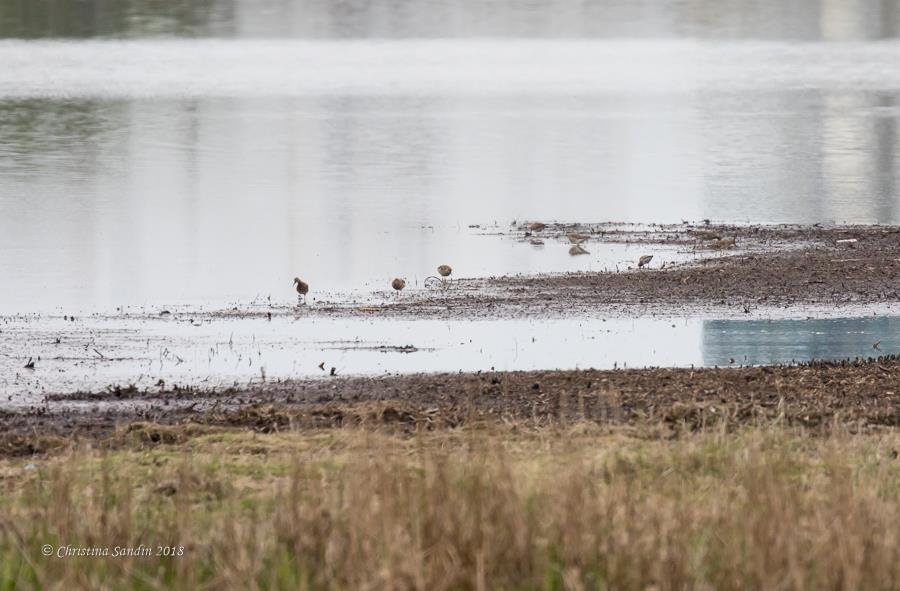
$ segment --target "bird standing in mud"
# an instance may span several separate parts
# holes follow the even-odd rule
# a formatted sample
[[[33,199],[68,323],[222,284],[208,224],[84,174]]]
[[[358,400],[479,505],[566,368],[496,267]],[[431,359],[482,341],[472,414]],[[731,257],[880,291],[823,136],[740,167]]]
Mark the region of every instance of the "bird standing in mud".
[[[638,265],[639,269],[640,269],[649,264],[653,257],[653,255],[644,255],[640,257],[638,261]]]
[[[399,292],[405,288],[406,282],[403,278],[394,278],[391,283],[392,288],[396,291],[399,297]]]
[[[293,281],[298,295],[298,305],[305,305],[306,301],[306,296],[309,291],[309,284],[303,281],[299,277],[295,277]]]
[[[588,238],[590,237],[573,232],[566,235],[570,243],[577,245],[579,245],[588,240]]]
[[[588,254],[590,253],[578,243],[569,248],[569,254],[573,256]]]
[[[529,229],[533,232],[539,232],[545,229],[547,225],[541,222],[535,222],[531,224],[530,223]]]
[[[695,229],[689,229],[687,233],[691,235],[702,241],[718,240],[722,238],[721,233],[715,230]]]
[[[452,273],[452,268],[448,265],[444,264],[437,267],[437,270],[441,278],[440,283],[441,287],[445,289],[449,287],[451,279],[448,279]]]
[[[712,242],[711,248],[717,250],[721,250],[733,248],[736,244],[736,236],[731,238],[724,238],[718,239]]]

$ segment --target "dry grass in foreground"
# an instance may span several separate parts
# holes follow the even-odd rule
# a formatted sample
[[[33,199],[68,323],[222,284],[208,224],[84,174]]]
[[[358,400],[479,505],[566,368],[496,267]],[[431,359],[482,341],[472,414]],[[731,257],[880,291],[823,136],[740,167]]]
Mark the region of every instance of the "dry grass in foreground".
[[[496,424],[492,427],[440,431],[407,437],[360,429],[263,434],[231,431],[206,432],[175,445],[127,446],[114,450],[80,449],[31,460],[7,459],[0,462],[3,492],[0,508],[0,573],[3,588],[92,589],[765,589],[897,589],[900,583],[900,432],[814,437],[778,428],[687,434],[671,440],[636,437],[583,424],[563,429],[520,430]],[[152,550],[152,557],[58,557],[59,546],[97,548],[136,547],[142,544]],[[184,547],[182,556],[157,557],[158,546]],[[43,545],[52,545],[52,556],[42,556]]]

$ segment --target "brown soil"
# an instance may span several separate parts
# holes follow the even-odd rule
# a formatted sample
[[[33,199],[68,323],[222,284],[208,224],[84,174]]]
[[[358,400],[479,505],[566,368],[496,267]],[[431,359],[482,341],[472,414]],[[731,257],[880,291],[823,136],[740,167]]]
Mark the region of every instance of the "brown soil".
[[[714,425],[781,424],[814,428],[840,426],[856,430],[900,426],[900,357],[886,357],[863,361],[774,367],[513,372],[415,375],[369,378],[339,378],[289,382],[221,392],[184,391],[145,392],[124,390],[76,395],[83,403],[98,402],[97,411],[73,410],[60,400],[51,400],[47,406],[24,413],[0,413],[0,454],[32,454],[57,447],[72,437],[102,439],[127,433],[149,444],[174,441],[185,435],[170,426],[238,427],[264,431],[362,425],[413,430],[417,428],[451,428],[483,421],[501,421],[527,427],[586,420],[605,425],[649,425],[696,429]]]
[[[542,241],[565,241],[567,233],[574,232],[589,237],[585,245],[602,248],[602,243],[625,243],[672,246],[704,255],[693,262],[659,268],[657,259],[648,269],[636,270],[637,264],[618,272],[570,273],[455,280],[449,289],[411,291],[398,300],[379,305],[317,303],[301,312],[305,314],[364,316],[406,316],[415,318],[577,316],[604,314],[686,313],[708,309],[740,313],[763,307],[864,305],[900,302],[900,228],[883,226],[771,226],[673,225],[641,228],[577,225],[549,225],[539,233]],[[508,236],[517,240],[529,240],[524,227]]]

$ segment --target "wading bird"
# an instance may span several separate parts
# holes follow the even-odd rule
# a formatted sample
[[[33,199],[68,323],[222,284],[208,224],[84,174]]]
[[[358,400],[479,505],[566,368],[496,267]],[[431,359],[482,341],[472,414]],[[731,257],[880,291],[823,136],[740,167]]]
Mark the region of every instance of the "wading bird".
[[[450,285],[450,281],[449,277],[452,273],[452,268],[448,265],[441,265],[436,268],[440,276],[440,284],[443,289],[447,289]]]
[[[392,288],[396,291],[399,296],[399,292],[405,288],[406,282],[403,278],[394,278],[391,283]]]
[[[733,238],[724,238],[713,241],[711,247],[717,250],[730,249],[736,245],[736,238],[732,237]]]
[[[530,225],[529,227],[532,232],[539,232],[545,229],[546,228],[546,224],[540,222],[536,222],[531,224]]]
[[[639,269],[649,264],[653,257],[653,255],[644,255],[639,258],[638,265]]]
[[[306,296],[309,291],[309,284],[303,281],[299,277],[295,277],[293,281],[296,287],[296,290],[298,294],[298,305],[304,305],[306,302]]]
[[[702,241],[713,240],[717,240],[722,238],[721,233],[715,230],[695,229],[688,229],[688,234],[695,236],[698,239]]]
[[[580,245],[577,244],[572,246],[569,250],[569,254],[573,256],[580,255],[589,254],[589,252]]]
[[[579,245],[584,242],[588,240],[589,237],[587,236],[572,232],[567,234],[568,239],[572,244]]]

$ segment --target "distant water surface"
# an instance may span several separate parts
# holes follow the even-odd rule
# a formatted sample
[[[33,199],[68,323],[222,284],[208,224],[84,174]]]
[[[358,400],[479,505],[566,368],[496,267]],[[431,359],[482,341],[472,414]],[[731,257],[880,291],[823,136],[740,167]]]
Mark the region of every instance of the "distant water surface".
[[[289,299],[293,275],[304,276],[318,292],[382,289],[394,275],[423,280],[440,263],[451,263],[461,276],[606,268],[641,253],[612,247],[592,248],[589,256],[570,258],[561,242],[540,248],[486,235],[522,220],[677,222],[683,219],[751,222],[900,223],[898,120],[900,113],[900,17],[895,2],[654,2],[346,2],[75,2],[34,3],[0,0],[0,308],[0,312],[110,310],[123,305],[179,303],[220,304],[262,296]]]

